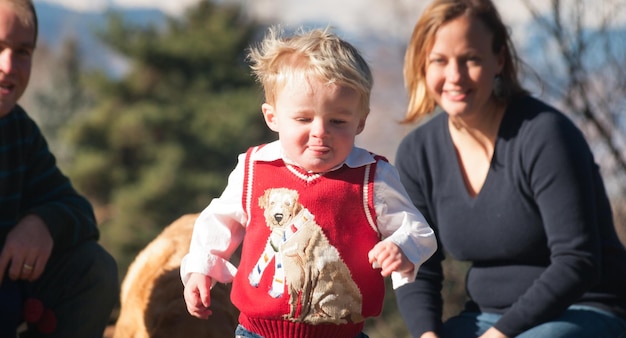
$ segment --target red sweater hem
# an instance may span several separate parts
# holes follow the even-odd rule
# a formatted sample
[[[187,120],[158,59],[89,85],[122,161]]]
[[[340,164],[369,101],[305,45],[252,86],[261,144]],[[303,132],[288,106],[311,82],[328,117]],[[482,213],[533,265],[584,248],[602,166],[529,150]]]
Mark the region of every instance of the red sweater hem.
[[[251,318],[241,313],[239,319],[240,324],[248,330],[265,338],[345,338],[356,337],[362,330],[364,326],[364,322],[357,323],[337,324],[322,324],[314,325],[298,322],[292,322],[287,320],[260,318]]]

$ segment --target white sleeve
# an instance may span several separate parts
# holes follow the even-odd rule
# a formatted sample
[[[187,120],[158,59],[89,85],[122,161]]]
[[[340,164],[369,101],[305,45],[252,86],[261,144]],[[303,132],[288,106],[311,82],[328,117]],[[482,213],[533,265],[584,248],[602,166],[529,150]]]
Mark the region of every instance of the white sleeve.
[[[242,241],[245,233],[245,226],[247,222],[247,216],[242,206],[242,197],[245,161],[245,154],[240,154],[238,160],[238,164],[229,177],[227,186],[219,198],[214,198],[210,203],[201,213],[194,225],[189,251],[182,259],[180,271],[183,284],[187,282],[190,273],[195,272],[210,276],[214,282],[230,283],[238,269],[228,261]]]
[[[404,187],[401,182],[396,168],[385,161],[378,161],[374,184],[374,201],[377,217],[378,230],[385,240],[389,240],[395,243],[415,266],[414,270],[410,273],[392,273],[392,284],[395,289],[407,283],[414,281],[419,267],[436,251],[437,245],[434,232],[418,209],[413,205]]]

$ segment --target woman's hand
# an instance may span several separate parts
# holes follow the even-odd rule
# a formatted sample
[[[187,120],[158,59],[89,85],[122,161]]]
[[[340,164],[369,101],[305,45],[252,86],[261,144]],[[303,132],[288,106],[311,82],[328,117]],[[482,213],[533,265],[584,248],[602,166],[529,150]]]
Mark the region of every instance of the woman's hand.
[[[437,334],[432,331],[429,331],[424,333],[419,337],[422,338],[438,338]]]
[[[508,338],[508,337],[494,327],[491,327],[482,335],[478,338]]]

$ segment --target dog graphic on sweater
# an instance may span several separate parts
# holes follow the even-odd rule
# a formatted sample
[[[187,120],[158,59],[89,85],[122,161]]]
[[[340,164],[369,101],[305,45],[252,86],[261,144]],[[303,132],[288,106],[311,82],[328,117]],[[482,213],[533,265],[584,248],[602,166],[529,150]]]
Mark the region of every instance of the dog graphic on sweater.
[[[313,324],[330,323],[339,324],[360,322],[364,320],[361,314],[362,304],[362,296],[347,267],[336,248],[332,246],[319,225],[315,223],[313,214],[298,202],[299,196],[297,191],[284,188],[273,188],[265,191],[264,195],[259,198],[259,206],[263,209],[266,222],[271,231],[264,250],[249,277],[249,281],[252,286],[257,287],[267,266],[273,261],[275,269],[271,288],[268,292],[274,298],[282,298],[286,285],[289,296],[290,312],[284,316],[288,320]]]

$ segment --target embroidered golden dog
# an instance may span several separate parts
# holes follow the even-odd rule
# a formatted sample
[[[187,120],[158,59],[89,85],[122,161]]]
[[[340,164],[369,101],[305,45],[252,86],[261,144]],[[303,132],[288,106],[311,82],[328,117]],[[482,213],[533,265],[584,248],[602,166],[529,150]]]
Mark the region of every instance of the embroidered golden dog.
[[[257,287],[265,269],[273,260],[275,269],[272,286],[268,294],[276,298],[282,297],[286,285],[289,296],[290,311],[284,318],[297,322],[303,322],[311,324],[330,323],[341,324],[351,322],[360,322],[364,320],[361,314],[362,296],[346,265],[342,260],[338,251],[330,242],[314,219],[314,215],[298,202],[299,196],[297,191],[284,188],[267,189],[259,199],[259,205],[264,211],[266,224],[271,230],[265,249],[249,277],[250,284]]]

